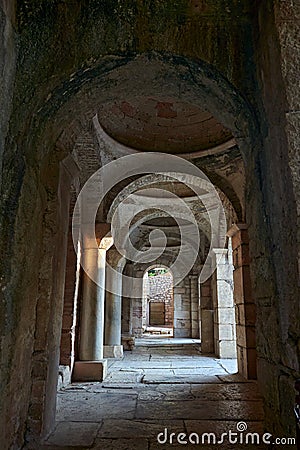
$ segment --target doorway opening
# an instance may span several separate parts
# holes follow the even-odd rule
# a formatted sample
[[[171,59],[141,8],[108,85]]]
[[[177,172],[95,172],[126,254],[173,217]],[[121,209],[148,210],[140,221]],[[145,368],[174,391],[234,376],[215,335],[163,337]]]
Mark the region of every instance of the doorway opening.
[[[146,270],[143,277],[143,300],[142,323],[143,337],[150,336],[169,337],[173,337],[174,331],[174,315],[173,276],[170,270],[165,266],[150,267]]]

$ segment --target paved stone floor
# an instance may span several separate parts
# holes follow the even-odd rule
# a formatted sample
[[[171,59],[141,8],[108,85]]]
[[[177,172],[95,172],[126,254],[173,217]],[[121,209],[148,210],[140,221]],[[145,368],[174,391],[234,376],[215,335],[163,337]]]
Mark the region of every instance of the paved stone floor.
[[[103,383],[75,383],[58,392],[57,426],[43,448],[47,450],[78,449],[120,450],[193,449],[215,449],[266,448],[258,445],[229,444],[226,440],[222,443],[208,445],[207,440],[201,445],[202,433],[215,433],[218,441],[222,434],[229,431],[236,432],[238,422],[245,422],[248,432],[263,433],[263,412],[261,400],[255,382],[247,382],[237,374],[236,361],[216,359],[216,358],[199,354],[199,343],[194,340],[148,338],[139,340],[133,352],[127,352],[122,360],[109,360],[109,373]],[[191,442],[187,444],[180,444],[177,440],[179,433],[185,433]],[[170,433],[176,433],[171,444]],[[164,433],[160,436],[161,444],[157,440],[158,433]],[[180,440],[185,440],[185,436],[179,436]],[[196,443],[199,435],[200,444]]]

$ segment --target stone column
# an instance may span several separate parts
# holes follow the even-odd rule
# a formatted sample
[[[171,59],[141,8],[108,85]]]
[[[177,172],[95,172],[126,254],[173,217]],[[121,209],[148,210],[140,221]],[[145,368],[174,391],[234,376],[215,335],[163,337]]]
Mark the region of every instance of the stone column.
[[[137,270],[132,276],[140,280],[135,283],[135,291],[136,289],[135,295],[131,300],[131,314],[132,334],[134,337],[138,337],[142,336],[143,332],[143,326],[142,322],[143,312],[143,299],[142,301],[143,293],[143,277],[144,273],[143,270]]]
[[[121,343],[123,346],[123,350],[132,351],[135,345],[135,338],[133,335],[132,305],[132,298],[128,298],[128,292],[132,292],[132,282],[131,277],[133,277],[133,263],[127,263],[123,271],[123,273],[128,277],[123,280],[122,291],[122,314],[121,327],[122,331],[121,338]]]
[[[191,300],[190,285],[190,281],[188,275],[176,286],[174,286],[174,338],[191,338]]]
[[[191,275],[189,276],[190,280],[190,285],[191,307],[191,334],[192,338],[194,338],[199,339],[200,335],[199,312],[199,306],[200,308],[199,301],[198,280],[198,276],[196,275]]]
[[[204,282],[200,284],[200,303],[201,339],[201,352],[205,354],[210,354],[214,353],[214,327],[213,318],[214,314],[212,300],[212,279],[211,277]],[[209,259],[210,262],[210,256]]]
[[[236,358],[236,337],[235,316],[235,312],[233,294],[233,266],[230,262],[227,249],[215,249],[213,250],[216,260],[216,271],[214,275],[215,284],[214,289],[214,326],[215,352],[218,357],[223,358]]]
[[[132,318],[132,333],[134,337],[137,337],[142,336],[143,331],[142,326],[142,298],[133,298],[131,301],[131,306],[132,312],[131,310]]]
[[[85,262],[85,266],[88,270],[89,275],[85,272],[83,276],[83,287],[81,313],[80,332],[80,340],[79,357],[80,361],[75,362],[74,369],[73,378],[78,381],[101,381],[105,378],[107,371],[107,361],[103,359],[104,327],[104,311],[105,289],[105,278],[106,252],[112,244],[112,238],[103,237],[100,242],[99,248],[95,248],[93,245],[89,246],[89,242],[83,243],[83,257]],[[89,277],[90,274],[97,284]]]
[[[118,252],[116,249],[111,249],[107,255],[106,281],[105,304],[105,334],[104,357],[111,358],[121,358],[123,355],[123,347],[121,344],[121,321],[122,299],[122,273],[124,266],[125,260]]]
[[[233,260],[234,268],[233,276],[234,282],[234,301],[236,306],[237,354],[239,371],[246,379],[256,379],[256,343],[255,334],[256,312],[256,306],[252,296],[249,261],[249,244],[248,233],[246,224],[235,224],[227,233],[232,239]]]

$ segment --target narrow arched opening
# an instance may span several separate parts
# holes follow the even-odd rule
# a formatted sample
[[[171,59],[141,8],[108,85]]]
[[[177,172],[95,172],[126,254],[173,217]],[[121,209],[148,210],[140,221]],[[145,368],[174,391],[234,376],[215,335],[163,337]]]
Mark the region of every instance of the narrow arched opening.
[[[142,324],[143,336],[164,336],[173,337],[174,317],[173,274],[167,267],[161,265],[156,267],[152,267],[145,271],[143,278],[143,311]]]

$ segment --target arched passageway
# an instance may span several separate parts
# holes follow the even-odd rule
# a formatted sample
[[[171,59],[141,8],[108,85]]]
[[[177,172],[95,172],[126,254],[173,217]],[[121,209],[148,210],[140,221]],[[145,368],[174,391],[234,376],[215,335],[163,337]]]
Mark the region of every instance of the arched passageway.
[[[9,6],[7,1],[1,9],[1,29],[6,40],[0,58],[5,68],[5,84],[13,95],[5,95],[8,110],[0,117],[4,148],[2,159],[1,244],[3,251],[1,332],[3,352],[3,435],[6,448],[19,448],[26,442],[37,449],[55,426],[57,376],[64,387],[72,380],[103,383],[123,356],[133,358],[143,330],[142,278],[149,264],[171,267],[174,280],[174,338],[201,339],[199,362],[207,353],[223,359],[237,356],[239,375],[245,380],[258,378],[264,400],[267,425],[278,432],[292,431],[293,382],[298,372],[298,344],[297,249],[294,240],[296,222],[295,115],[296,108],[290,95],[283,37],[288,35],[290,16],[282,2],[245,3],[201,2],[198,6],[184,1],[171,8],[156,2],[145,12],[140,4],[133,8],[122,2],[113,10],[91,1],[84,6],[63,4]],[[199,419],[206,408],[192,392],[194,384],[184,379],[199,411]],[[149,38],[141,39],[142,18],[148,23]],[[83,188],[91,178],[95,182],[81,202]],[[214,356],[209,358],[213,371],[221,366]],[[136,412],[136,417],[151,421],[155,406],[149,416]],[[217,390],[227,383],[220,374]],[[173,170],[174,154],[182,162]],[[206,175],[195,182],[198,168]],[[273,65],[279,59],[285,75]],[[207,392],[215,391],[206,378]],[[193,351],[198,352],[200,343],[193,343]],[[249,414],[249,420],[262,418]],[[282,259],[290,262],[282,268]],[[222,39],[210,38],[221,33]],[[97,38],[100,28],[104,34]]]
[[[73,136],[72,153],[62,164],[68,169],[69,186],[61,170],[60,194],[62,210],[76,249],[80,248],[77,257],[58,262],[63,272],[66,262],[73,265],[73,279],[79,280],[69,294],[72,303],[78,288],[79,302],[74,323],[74,308],[64,302],[64,332],[69,343],[73,338],[73,354],[71,364],[61,368],[62,385],[73,377],[73,381],[95,381],[105,379],[108,369],[106,357],[121,357],[124,349],[131,349],[137,336],[142,333],[142,279],[146,263],[137,259],[133,264],[122,252],[124,242],[123,222],[129,224],[128,236],[139,253],[154,251],[157,264],[164,263],[159,251],[164,244],[170,270],[178,264],[177,273],[185,273],[181,280],[174,282],[174,337],[201,338],[203,352],[228,357],[235,357],[235,331],[232,294],[225,294],[225,304],[221,305],[221,293],[230,282],[223,279],[221,259],[221,241],[232,224],[245,219],[244,191],[236,185],[235,195],[223,186],[231,182],[230,178],[215,187],[210,183],[213,190],[207,197],[201,197],[209,182],[204,174],[195,182],[196,171],[202,167],[201,156],[205,160],[211,152],[216,179],[222,180],[233,162],[222,155],[230,154],[234,159],[234,167],[239,167],[237,177],[243,180],[245,175],[242,157],[232,136],[235,132],[237,109],[245,135],[243,140],[239,132],[239,146],[245,158],[248,140],[254,138],[250,131],[254,125],[249,111],[241,98],[234,96],[226,82],[222,80],[227,97],[219,93],[217,84],[211,84],[211,93],[207,94],[200,83],[207,79],[209,69],[205,64],[194,67],[192,62],[157,55],[153,57],[143,56],[135,58],[123,65],[116,61],[113,71],[130,99],[133,95],[133,88],[122,74],[128,70],[140,72],[146,59],[157,75],[161,70],[181,83],[181,99],[174,107],[179,120],[185,121],[186,114],[195,114],[188,104],[193,101],[195,112],[204,99],[217,115],[208,121],[216,129],[215,146],[207,152],[195,152],[193,163],[182,169],[185,159],[185,149],[176,170],[183,172],[182,178],[174,181],[165,155],[159,170],[154,154],[138,152],[113,137],[100,124],[112,110],[105,97],[112,95],[111,88],[98,90],[96,77],[90,84],[90,103],[87,107],[92,107],[93,95],[100,95],[105,106],[100,114],[94,116],[86,108],[81,111],[83,121],[80,128],[71,128],[60,136],[57,146],[64,149],[67,136]],[[96,179],[99,168],[106,191],[102,203],[95,209],[92,199],[98,195],[97,190],[86,198],[82,197],[84,182]],[[44,430],[53,423],[54,389],[57,381],[53,376],[52,383],[47,383],[44,409],[50,421],[43,421]],[[250,362],[248,355],[248,335],[241,344],[246,351],[240,354],[239,367],[242,374],[248,377],[248,367],[251,363],[254,368],[251,376],[255,377],[255,355]],[[78,223],[74,219],[80,213],[81,225],[90,220],[87,216],[91,212],[96,222],[95,235],[79,235]],[[199,295],[198,278],[203,270],[214,272],[216,266],[221,275],[206,281],[210,286],[209,294],[202,282],[204,293]],[[162,87],[153,82],[153,73],[143,81],[143,93],[147,97],[152,93],[159,97]],[[138,158],[125,169],[123,158],[121,171],[115,166],[109,176],[108,163],[124,156]],[[187,67],[198,78],[200,84],[186,80],[182,83],[180,73],[186,73]],[[166,241],[162,245],[160,235],[148,244],[148,237],[154,229],[164,232]],[[191,237],[190,218],[185,216],[186,210],[193,216],[195,239]],[[199,117],[194,127],[195,133],[207,120],[198,113]],[[212,216],[222,206],[224,219],[216,215],[217,222],[210,223]],[[157,99],[155,105],[145,105],[153,114],[161,103]],[[190,253],[180,253],[183,237]],[[77,201],[70,205],[71,184]],[[159,121],[170,120],[163,111],[157,117]],[[232,323],[222,318],[222,313],[228,316],[231,307]],[[171,82],[168,95],[178,95]],[[68,101],[69,106],[80,96],[80,92]],[[81,208],[89,201],[93,210]],[[68,284],[58,281],[60,290]],[[177,146],[181,149],[183,140],[179,138]],[[118,89],[114,86],[113,95],[118,95]],[[217,134],[223,126],[222,138]],[[72,167],[76,176],[69,176]],[[63,291],[57,300],[63,301]],[[111,77],[110,70],[103,77]],[[241,322],[240,330],[247,326]],[[171,124],[168,133],[174,132]],[[218,124],[220,119],[224,121],[224,125]],[[169,155],[171,167],[174,162]],[[112,251],[118,254],[111,258]],[[118,261],[123,261],[118,270]],[[75,338],[70,337],[75,329]],[[200,306],[199,297],[204,299]],[[118,282],[126,274],[125,280]],[[57,327],[61,320],[57,317]],[[66,350],[62,346],[61,355]],[[230,123],[232,130],[226,128]],[[199,78],[199,67],[202,72]]]
[[[144,273],[143,280],[143,319],[142,323],[143,329],[143,334],[152,334],[159,335],[163,334],[173,336],[174,314],[173,281],[172,273],[166,267],[154,267],[149,269]]]

